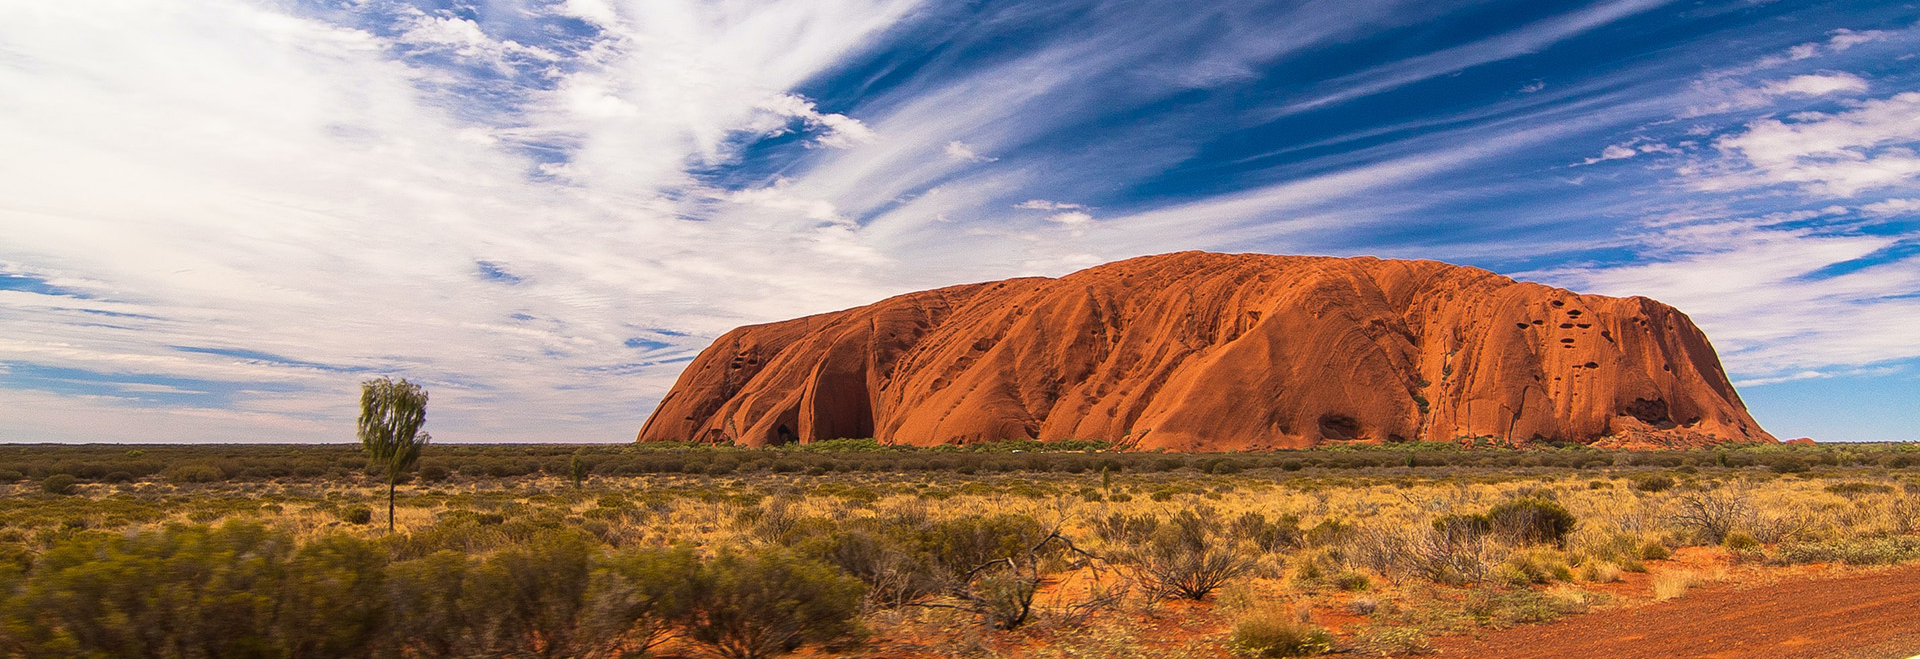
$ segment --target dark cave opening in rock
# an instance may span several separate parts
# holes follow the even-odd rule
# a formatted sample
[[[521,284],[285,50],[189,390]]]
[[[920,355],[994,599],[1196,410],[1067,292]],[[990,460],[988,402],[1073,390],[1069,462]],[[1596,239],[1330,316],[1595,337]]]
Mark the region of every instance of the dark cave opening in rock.
[[[1333,440],[1350,440],[1357,439],[1362,435],[1361,427],[1358,421],[1352,417],[1342,414],[1328,413],[1322,415],[1318,421],[1320,434],[1323,438]]]
[[[1636,398],[1632,403],[1628,404],[1623,411],[1627,414],[1647,424],[1660,429],[1671,429],[1677,426],[1670,417],[1668,402],[1663,399],[1654,399]]]

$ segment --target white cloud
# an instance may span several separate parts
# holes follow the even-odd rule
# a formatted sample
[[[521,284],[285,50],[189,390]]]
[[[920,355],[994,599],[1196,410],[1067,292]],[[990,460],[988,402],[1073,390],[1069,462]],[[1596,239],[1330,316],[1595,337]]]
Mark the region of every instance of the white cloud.
[[[1833,374],[1820,371],[1807,370],[1782,375],[1767,377],[1744,379],[1733,381],[1734,386],[1743,388],[1762,386],[1779,383],[1812,379],[1826,379],[1834,377]]]
[[[1828,47],[1835,51],[1844,51],[1858,45],[1886,40],[1895,34],[1891,31],[1877,30],[1857,31],[1843,28],[1833,31],[1828,42]]]
[[[1020,209],[1041,210],[1084,210],[1086,206],[1079,204],[1058,202],[1039,199],[1030,199],[1030,200],[1016,204],[1012,207]]]
[[[1769,185],[1793,185],[1817,194],[1845,197],[1864,191],[1905,184],[1920,175],[1920,159],[1909,145],[1920,138],[1920,93],[1910,92],[1863,102],[1851,110],[1835,113],[1798,113],[1786,121],[1771,117],[1749,122],[1743,132],[1718,138],[1713,144],[1729,162],[1707,165],[1697,171],[1696,189],[1717,191]]]
[[[783,179],[771,186],[736,191],[726,194],[727,201],[804,218],[818,223],[847,226],[853,224],[851,220],[840,213],[834,204],[828,200],[801,196],[791,192],[790,181]]]
[[[409,7],[403,19],[404,30],[397,41],[414,46],[445,49],[465,58],[487,62],[499,68],[505,68],[507,57],[523,56],[546,62],[557,61],[561,56],[545,49],[526,46],[511,40],[496,40],[487,35],[477,23],[465,18],[429,15]]]
[[[781,94],[761,104],[760,108],[766,110],[783,119],[799,119],[807,125],[822,131],[814,140],[814,144],[835,148],[846,148],[874,142],[877,137],[874,131],[859,121],[839,114],[819,112],[813,102],[792,94]],[[782,129],[774,125],[762,125],[758,132],[777,133]]]
[[[947,143],[947,158],[957,159],[963,163],[990,163],[999,158],[988,158],[974,153],[972,146],[966,146],[966,142],[960,142],[960,140],[953,140]]]
[[[1586,158],[1571,166],[1588,166],[1607,161],[1630,159],[1643,154],[1656,154],[1679,155],[1683,153],[1682,149],[1644,137],[1637,137],[1625,142],[1610,145],[1604,148],[1598,156]]]
[[[1282,116],[1319,108],[1379,93],[1424,80],[1455,73],[1464,69],[1534,53],[1558,42],[1626,18],[1669,4],[1674,0],[1616,0],[1598,4],[1574,13],[1554,17],[1476,42],[1410,58],[1327,82],[1324,86],[1330,91],[1309,99],[1284,106],[1277,114]]]
[[[1627,159],[1636,156],[1639,152],[1625,144],[1614,144],[1603,149],[1600,155],[1583,160],[1579,165],[1592,165],[1603,161]]]
[[[1093,216],[1088,213],[1081,211],[1071,211],[1069,212],[1059,213],[1046,217],[1048,221],[1064,225],[1077,227],[1091,224],[1094,220]]]
[[[243,0],[207,0],[186,8],[153,0],[109,0],[89,5],[0,6],[0,148],[17,157],[0,160],[9,200],[0,210],[0,259],[84,290],[90,300],[7,291],[0,302],[0,358],[138,382],[101,387],[125,396],[57,397],[14,388],[0,395],[37,411],[9,417],[8,440],[350,440],[356,381],[380,372],[425,380],[435,394],[431,430],[442,440],[606,441],[632,436],[646,400],[666,390],[686,354],[735,324],[858,304],[897,289],[866,269],[886,267],[833,203],[778,186],[734,192],[707,190],[687,174],[689,164],[722,161],[770,116],[800,123],[822,147],[881,142],[864,124],[784,93],[904,15],[915,3],[899,0],[790,0],[746,8],[667,0],[612,4],[573,0],[566,9],[611,29],[547,92],[534,90],[507,125],[476,124],[445,91],[446,71],[395,57],[395,46],[436,49],[484,64],[551,54],[490,37],[469,21],[422,15],[393,40]],[[665,350],[627,348],[622,342],[657,327],[690,333]],[[139,396],[194,396],[206,403],[157,410]],[[522,283],[508,286],[481,276],[480,260],[508,268]],[[286,359],[240,359],[174,347],[247,350]],[[565,163],[532,161],[528,145],[567,150]]]
[[[954,140],[947,143],[944,151],[947,156],[957,161],[975,163],[995,162],[998,158],[984,156],[979,154],[970,146],[960,140]]]
[[[1869,85],[1865,80],[1851,73],[1840,72],[1832,73],[1799,75],[1784,80],[1767,83],[1760,89],[1763,94],[1776,96],[1823,96],[1838,93],[1856,93],[1867,92]]]
[[[1862,211],[1869,214],[1886,216],[1891,215],[1920,214],[1920,199],[1906,198],[1894,198],[1868,204],[1861,207]]]
[[[1786,60],[1791,61],[1799,61],[1811,59],[1824,55],[1844,52],[1856,46],[1886,40],[1895,36],[1896,32],[1876,30],[1858,31],[1843,28],[1832,31],[1824,42],[1812,42],[1795,45],[1788,50]]]
[[[1056,274],[1113,258],[1185,248],[1312,250],[1404,222],[1454,200],[1497,198],[1504,189],[1461,190],[1438,178],[1590,131],[1667,113],[1674,99],[1650,98],[1634,73],[1547,89],[1538,81],[1492,107],[1326,138],[1335,156],[1272,170],[1235,191],[1146,208],[1101,196],[1187,163],[1238,119],[1204,127],[1155,116],[1066,145],[1060,138],[1115,113],[1156,106],[1194,89],[1234,84],[1295,54],[1385,28],[1419,24],[1451,5],[1383,0],[1195,5],[1173,17],[1119,2],[1056,39],[952,75],[908,78],[843,110],[796,94],[921,8],[918,0],[576,0],[515,7],[513,22],[556,11],[600,28],[579,43],[523,45],[494,23],[416,12],[389,38],[301,12],[368,11],[374,3],[269,4],[245,0],[107,0],[0,6],[0,146],[9,193],[0,211],[0,261],[95,296],[86,300],[0,290],[0,363],[19,361],[154,381],[88,399],[0,389],[0,407],[34,410],[0,420],[7,438],[349,439],[355,381],[380,371],[428,380],[435,393],[433,432],[442,439],[601,440],[626,438],[704,338],[739,325],[852,306],[908,289],[1015,274]],[[1660,0],[1609,1],[1458,48],[1390,63],[1319,89],[1369,94],[1519,55],[1666,3]],[[763,137],[789,131],[815,149],[773,171],[735,167]],[[1722,176],[1767,174],[1765,144],[1728,140]],[[477,69],[538,77],[542,85],[481,84],[480,99],[461,97]],[[1640,138],[1605,148],[1602,157],[1701,150]],[[230,397],[168,410],[144,408],[139,396],[191,396]],[[1789,128],[1839,120],[1864,106],[1773,120]],[[270,352],[288,362],[175,350],[173,346]],[[1813,82],[1785,78],[1775,99],[1805,100]],[[1900,143],[1846,149],[1870,160],[1895,155]],[[485,260],[520,278],[511,287],[480,275]],[[1730,260],[1728,255],[1674,253],[1668,261]],[[1099,218],[1086,206],[1051,199],[1103,199]],[[1700,269],[1678,268],[1648,275],[1699,276]],[[627,348],[634,336],[670,346]],[[1487,228],[1525,224],[1489,215]]]

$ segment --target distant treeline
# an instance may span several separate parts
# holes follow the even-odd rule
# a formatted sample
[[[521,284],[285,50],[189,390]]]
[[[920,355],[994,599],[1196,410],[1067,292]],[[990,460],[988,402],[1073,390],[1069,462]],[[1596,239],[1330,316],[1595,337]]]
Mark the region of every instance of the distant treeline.
[[[417,476],[426,481],[551,476],[564,478],[611,477],[674,473],[720,475],[752,473],[911,472],[1001,473],[1020,472],[1169,472],[1183,470],[1214,474],[1266,469],[1291,471],[1442,467],[1468,469],[1650,467],[1768,468],[1785,474],[1823,466],[1920,467],[1920,445],[1905,443],[1797,445],[1745,445],[1689,450],[1634,452],[1571,446],[1524,449],[1463,449],[1451,445],[1418,443],[1238,453],[1117,452],[1100,442],[1005,442],[924,449],[884,446],[869,440],[836,440],[808,445],[761,449],[683,444],[555,445],[433,445],[421,460]],[[286,479],[341,479],[368,473],[367,461],[358,445],[41,445],[0,445],[0,483],[64,475],[83,483],[117,483],[154,479],[175,483],[252,482]]]

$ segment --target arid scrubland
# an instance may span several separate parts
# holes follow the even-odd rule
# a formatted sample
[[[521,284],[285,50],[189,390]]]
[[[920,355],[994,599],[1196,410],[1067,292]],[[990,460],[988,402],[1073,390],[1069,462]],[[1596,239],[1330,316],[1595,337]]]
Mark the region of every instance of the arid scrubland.
[[[1552,620],[1572,613],[1684,597],[1694,586],[1920,560],[1920,455],[1909,446],[1765,447],[1637,454],[1575,448],[1476,452],[1432,447],[1206,455],[872,450],[847,451],[613,447],[436,447],[423,462],[422,478],[401,487],[396,534],[383,528],[384,478],[346,468],[346,450],[245,447],[114,449],[0,447],[0,475],[19,477],[0,504],[0,645],[7,656],[278,657],[461,657],[774,656],[796,651],[824,656],[1137,657],[1305,655],[1343,650],[1375,655],[1420,653],[1442,636]],[[138,477],[122,462],[149,461],[168,456]]]

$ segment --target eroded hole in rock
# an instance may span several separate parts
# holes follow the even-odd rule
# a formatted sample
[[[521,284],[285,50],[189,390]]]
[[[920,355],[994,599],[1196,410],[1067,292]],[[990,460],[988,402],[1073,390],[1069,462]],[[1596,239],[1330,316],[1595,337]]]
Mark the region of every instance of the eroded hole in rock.
[[[1632,403],[1628,404],[1623,411],[1627,414],[1643,422],[1661,429],[1671,429],[1676,425],[1669,416],[1669,408],[1667,402],[1658,398],[1654,399],[1636,398]]]
[[[797,441],[797,436],[791,428],[784,424],[777,427],[775,441],[777,445],[784,445],[791,444]]]
[[[1322,437],[1326,439],[1339,440],[1349,440],[1358,438],[1361,434],[1361,427],[1357,420],[1347,415],[1331,413],[1321,415],[1318,421],[1319,430]]]
[[[1520,322],[1516,324],[1520,328],[1524,329],[1530,327],[1529,323],[1524,322]]]
[[[1575,326],[1571,323],[1561,323],[1558,328],[1565,329],[1570,329]]]
[[[1577,318],[1583,314],[1579,309],[1567,310],[1567,315],[1572,318]]]
[[[1590,369],[1597,369],[1599,365],[1595,362],[1591,361],[1584,364],[1583,367]]]
[[[1543,325],[1545,321],[1539,320],[1533,320],[1530,324],[1537,325]]]
[[[1564,301],[1560,300],[1552,300],[1551,305],[1555,307],[1561,307],[1565,305]]]
[[[1575,342],[1575,339],[1571,338],[1564,338],[1559,341],[1565,344],[1571,344]]]

